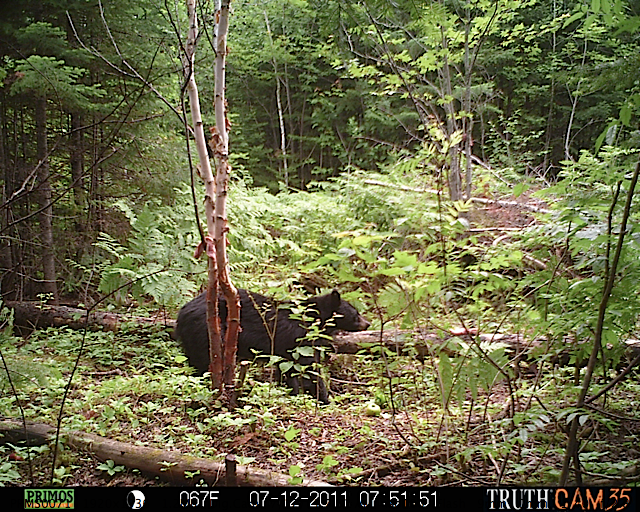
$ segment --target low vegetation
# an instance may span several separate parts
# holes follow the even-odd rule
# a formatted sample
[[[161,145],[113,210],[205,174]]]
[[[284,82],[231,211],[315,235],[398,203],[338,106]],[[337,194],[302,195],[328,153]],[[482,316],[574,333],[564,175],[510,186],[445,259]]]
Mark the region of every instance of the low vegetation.
[[[268,383],[269,368],[252,365],[236,410],[224,410],[211,395],[208,378],[196,378],[168,329],[125,325],[117,332],[80,332],[56,328],[34,331],[24,339],[2,334],[2,355],[10,370],[12,388],[4,373],[0,415],[14,417],[18,408],[30,420],[82,431],[220,460],[230,451],[244,464],[289,475],[292,485],[309,478],[347,485],[552,484],[558,481],[571,421],[578,418],[583,478],[596,483],[633,478],[637,379],[627,379],[606,393],[606,401],[576,410],[575,402],[583,374],[615,230],[606,235],[611,187],[618,183],[610,166],[607,183],[591,181],[588,187],[602,191],[566,201],[569,187],[584,186],[584,167],[579,181],[568,167],[561,196],[553,189],[543,190],[549,214],[535,215],[519,207],[492,205],[482,209],[463,203],[447,208],[428,205],[428,194],[399,189],[410,177],[392,168],[384,178],[389,186],[367,185],[357,173],[326,184],[313,193],[272,194],[235,182],[232,193],[231,259],[235,281],[241,286],[279,297],[303,296],[304,288],[337,286],[373,323],[372,329],[397,330],[397,349],[367,343],[357,354],[332,353],[324,372],[330,376],[333,403],[321,407],[310,395],[290,396],[288,388]],[[188,257],[194,229],[179,220],[183,207],[129,216],[132,228],[127,245],[102,242],[110,259],[98,279],[105,294],[117,289],[120,302],[142,308],[162,302],[172,310],[192,296],[203,278],[202,265]],[[625,342],[635,323],[636,240],[631,235],[618,264],[626,271],[610,298],[611,317],[602,348],[605,363],[598,366],[591,390],[601,389],[627,361]],[[99,462],[65,449],[63,436],[53,483],[141,482],[143,476],[112,461]],[[4,445],[3,484],[31,481],[44,485],[50,477],[51,446],[27,447]],[[446,344],[431,344],[427,352],[417,349],[427,332],[449,339]],[[489,335],[519,334],[519,348]],[[624,184],[626,155],[612,156]],[[539,192],[517,200],[542,207]],[[185,260],[189,272],[171,266]],[[610,222],[616,226],[620,208]]]
[[[634,1],[442,0],[233,0],[226,65],[227,122],[215,123],[213,49],[216,1],[197,1],[199,28],[194,76],[186,65],[187,6],[183,2],[26,0],[7,4],[0,27],[0,325],[0,484],[17,486],[151,484],[164,475],[143,474],[115,457],[98,459],[73,447],[72,430],[220,461],[230,452],[250,468],[278,472],[292,486],[318,480],[344,485],[632,485],[638,483],[638,326],[640,266],[638,193],[640,85],[637,79],[640,17]],[[32,328],[44,315],[26,321],[19,312],[63,305],[148,318],[175,319],[179,308],[203,290],[207,264],[193,255],[201,240],[203,194],[191,134],[210,136],[214,160],[225,160],[222,130],[229,128],[228,248],[233,285],[280,300],[298,300],[335,289],[372,324],[356,350],[328,352],[326,364],[295,371],[321,372],[332,393],[327,406],[271,381],[273,366],[252,364],[241,386],[237,408],[228,408],[211,392],[208,377],[197,378],[163,320],[86,332],[61,326]],[[29,445],[4,433],[7,421],[47,423],[57,435]],[[197,77],[203,123],[195,122],[185,97],[186,79]],[[206,149],[199,135],[199,160],[207,163]],[[200,486],[202,475],[194,471],[187,478]]]

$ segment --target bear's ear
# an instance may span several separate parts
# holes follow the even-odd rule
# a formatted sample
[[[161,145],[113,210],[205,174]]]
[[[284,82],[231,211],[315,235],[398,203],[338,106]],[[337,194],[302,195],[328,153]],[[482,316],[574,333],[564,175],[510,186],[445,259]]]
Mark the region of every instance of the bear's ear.
[[[330,295],[331,301],[331,307],[332,311],[336,311],[339,309],[341,302],[341,298],[340,294],[337,290],[333,289]]]

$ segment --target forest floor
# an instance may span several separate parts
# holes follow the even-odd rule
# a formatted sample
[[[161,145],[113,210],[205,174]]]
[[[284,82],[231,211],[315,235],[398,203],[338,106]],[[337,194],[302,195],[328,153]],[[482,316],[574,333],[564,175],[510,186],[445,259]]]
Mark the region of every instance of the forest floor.
[[[539,381],[534,373],[522,374],[508,385],[503,379],[485,389],[466,390],[443,408],[435,360],[420,362],[406,353],[382,357],[372,352],[356,355],[330,354],[332,403],[322,407],[311,396],[290,396],[283,386],[261,383],[268,370],[255,368],[251,371],[237,410],[231,413],[211,403],[207,380],[188,376],[190,370],[175,367],[180,350],[166,333],[152,334],[133,328],[116,333],[91,333],[65,407],[65,429],[80,430],[123,441],[221,461],[226,453],[235,453],[239,463],[285,475],[337,485],[378,486],[491,486],[499,484],[553,484],[562,464],[566,434],[555,412],[570,405],[565,399],[568,370],[546,367]],[[589,422],[583,436],[585,474],[595,481],[606,482],[605,468],[626,472],[639,457],[636,435],[637,389],[620,386],[612,392],[611,409],[603,412],[598,422]],[[57,383],[53,390],[37,386],[20,391],[28,419],[55,425],[63,387],[74,363],[81,334],[62,328],[37,331],[19,347],[3,347],[3,352],[15,350],[16,361],[56,366],[49,378]],[[115,464],[110,472],[90,454],[64,449],[59,460],[58,484],[69,486],[133,486],[164,485],[160,480]],[[524,227],[534,219],[521,209],[490,206],[473,212],[471,219],[485,227]],[[46,485],[51,463],[50,451],[32,452],[35,485]],[[12,457],[20,477],[8,485],[32,485],[23,452]],[[0,401],[0,416],[16,417],[13,400]],[[366,408],[373,401],[382,407],[379,416],[367,415]],[[507,414],[512,404],[516,419]]]
[[[471,398],[465,402],[469,409],[443,414],[437,397],[420,400],[420,408],[408,405],[395,412],[386,407],[380,416],[366,416],[361,391],[343,383],[343,395],[335,394],[331,406],[320,406],[310,396],[290,397],[282,386],[257,384],[258,393],[265,393],[274,399],[268,410],[256,410],[256,404],[246,405],[239,417],[262,417],[258,421],[219,427],[214,434],[203,435],[200,442],[205,448],[205,457],[221,461],[223,454],[234,453],[241,463],[248,461],[249,469],[258,468],[285,475],[296,465],[305,480],[323,481],[337,486],[495,486],[501,473],[504,483],[527,485],[552,485],[562,460],[561,440],[561,423],[550,422],[520,445],[516,443],[507,449],[504,434],[510,429],[496,429],[494,424],[504,424],[506,420],[505,404],[509,404],[509,392],[505,384],[494,386],[489,394],[479,393],[476,407]],[[90,453],[73,453],[64,450],[61,462],[72,469],[64,480],[65,486],[147,486],[168,484],[123,467],[110,476]],[[590,442],[602,448],[593,450],[600,462],[619,467],[628,472],[633,469],[628,461],[637,459],[640,454],[629,441],[636,438],[638,421],[622,420],[614,430],[597,426],[590,435]],[[176,425],[167,427],[159,416],[157,421],[135,426],[122,422],[107,436],[128,442],[166,449],[157,439],[167,439],[165,429],[177,431]],[[168,450],[193,455],[195,447],[179,435],[173,434]],[[623,411],[609,411],[609,415],[635,416],[637,398],[627,391],[628,409]],[[35,458],[36,474],[49,474],[50,453]],[[185,432],[195,432],[194,425],[185,415],[180,422]],[[592,479],[606,484],[607,475],[587,472]],[[224,410],[212,410],[206,414],[228,416]],[[515,409],[523,411],[526,403],[522,399]],[[28,477],[23,466],[23,482],[28,485]],[[286,432],[295,432],[288,441]],[[558,405],[545,400],[550,408]],[[141,402],[152,397],[137,397]]]

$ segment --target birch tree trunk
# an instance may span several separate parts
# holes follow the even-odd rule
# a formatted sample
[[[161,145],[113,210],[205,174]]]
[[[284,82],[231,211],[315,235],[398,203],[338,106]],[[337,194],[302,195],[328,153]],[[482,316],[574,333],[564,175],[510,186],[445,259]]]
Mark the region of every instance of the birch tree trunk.
[[[213,150],[216,167],[216,186],[214,239],[217,262],[217,278],[227,303],[227,326],[223,352],[224,358],[224,366],[223,379],[226,397],[230,404],[233,405],[235,388],[234,384],[237,343],[240,326],[240,300],[238,291],[230,281],[228,256],[226,251],[228,226],[226,204],[230,171],[228,144],[228,132],[229,124],[226,111],[225,85],[225,76],[230,0],[222,0],[216,17],[217,22],[214,103],[216,123],[210,143]]]
[[[288,188],[289,184],[289,178],[286,145],[286,136],[281,96],[281,81],[275,56],[272,58],[272,62],[276,83],[276,97],[279,121],[280,133],[280,143],[283,162],[283,169],[285,188]],[[274,44],[272,34],[266,9],[264,11],[265,23],[272,51],[274,51]]]
[[[226,41],[228,29],[229,0],[223,1],[217,12],[215,102],[216,124],[212,131],[211,145],[216,163],[216,176],[214,177],[208,156],[195,74],[195,51],[198,35],[196,0],[187,0],[189,20],[189,31],[183,64],[191,110],[194,134],[200,165],[200,173],[205,186],[205,213],[207,222],[206,251],[208,258],[207,321],[209,338],[210,368],[213,388],[222,390],[224,385],[226,396],[231,403],[234,388],[235,360],[239,327],[239,297],[237,291],[230,281],[228,260],[226,250],[227,217],[226,212],[226,201],[230,168],[228,162],[228,122],[226,118],[224,91],[224,69],[226,57]],[[223,343],[217,300],[220,286],[227,302],[227,322],[226,337]]]

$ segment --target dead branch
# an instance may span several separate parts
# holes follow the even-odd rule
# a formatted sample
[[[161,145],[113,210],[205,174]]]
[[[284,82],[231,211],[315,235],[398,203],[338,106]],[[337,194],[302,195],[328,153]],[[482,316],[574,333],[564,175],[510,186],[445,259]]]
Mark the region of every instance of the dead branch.
[[[474,203],[485,204],[493,204],[504,207],[515,207],[539,213],[550,213],[552,211],[541,207],[525,203],[521,203],[514,201],[497,200],[477,197],[472,197],[468,200]],[[410,187],[370,179],[366,179],[363,183],[371,185],[395,189],[405,191],[423,193],[438,195],[442,192],[434,189]]]

